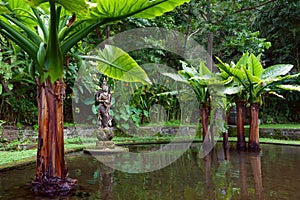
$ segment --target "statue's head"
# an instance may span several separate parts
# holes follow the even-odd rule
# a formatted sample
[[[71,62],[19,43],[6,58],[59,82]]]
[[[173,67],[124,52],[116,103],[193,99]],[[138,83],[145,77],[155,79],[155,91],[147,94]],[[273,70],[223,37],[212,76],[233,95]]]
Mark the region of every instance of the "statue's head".
[[[107,92],[108,91],[108,87],[106,79],[104,77],[102,88],[104,92]]]
[[[106,85],[104,86],[103,87],[103,91],[106,92],[108,91],[108,86]]]

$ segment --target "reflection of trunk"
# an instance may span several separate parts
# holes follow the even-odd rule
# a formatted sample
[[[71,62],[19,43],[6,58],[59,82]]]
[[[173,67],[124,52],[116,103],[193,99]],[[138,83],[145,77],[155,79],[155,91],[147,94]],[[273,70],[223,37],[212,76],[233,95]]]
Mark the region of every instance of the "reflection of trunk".
[[[213,190],[213,184],[211,174],[211,167],[212,161],[211,154],[214,152],[210,152],[210,153],[206,155],[203,159],[204,162],[205,176],[206,187],[208,194]]]
[[[240,188],[241,192],[241,199],[248,199],[247,180],[247,171],[246,167],[245,156],[246,156],[244,152],[239,152],[239,183]]]
[[[223,138],[224,136],[223,141],[223,147],[225,160],[230,160],[229,146],[228,143],[228,133],[227,131],[225,132]]]
[[[39,125],[38,146],[37,153],[36,176],[33,184],[35,192],[48,195],[52,195],[59,191],[59,194],[64,194],[63,192],[68,189],[68,185],[72,189],[76,184],[76,180],[68,180],[71,181],[63,186],[63,184],[67,182],[66,177],[67,179],[68,172],[65,165],[64,154],[64,142],[63,119],[63,100],[65,89],[65,84],[57,80],[53,85],[48,78],[44,83],[40,83],[38,90],[38,121]],[[49,183],[49,189],[45,184]],[[53,184],[57,184],[57,186],[53,186]]]
[[[249,138],[248,149],[251,151],[260,151],[259,140],[259,128],[258,123],[259,107],[259,103],[251,103],[250,108],[250,123]]]
[[[225,160],[227,160],[227,159],[229,155],[230,154],[226,154],[229,153],[228,137],[228,129],[226,128],[225,132],[223,134],[223,145],[225,157]],[[226,126],[228,123],[228,117],[230,116],[226,115]]]
[[[208,129],[209,121],[209,107],[206,105],[208,104],[202,103],[202,108],[201,106],[200,111],[202,126],[202,141],[204,141],[205,139],[205,141],[209,140],[209,133]]]
[[[244,112],[245,102],[243,101],[238,101],[236,102],[237,118],[237,149],[241,150],[245,150],[246,149],[246,145],[244,133]]]
[[[257,200],[263,199],[263,186],[262,182],[261,165],[261,159],[259,154],[257,153],[256,155],[252,155],[249,157],[253,174],[255,187],[255,194],[256,198],[254,199],[259,199]]]
[[[109,200],[113,200],[114,199],[113,192],[113,169],[110,168],[101,163],[101,165],[99,169],[100,171],[100,179],[99,184],[101,195],[101,199]]]

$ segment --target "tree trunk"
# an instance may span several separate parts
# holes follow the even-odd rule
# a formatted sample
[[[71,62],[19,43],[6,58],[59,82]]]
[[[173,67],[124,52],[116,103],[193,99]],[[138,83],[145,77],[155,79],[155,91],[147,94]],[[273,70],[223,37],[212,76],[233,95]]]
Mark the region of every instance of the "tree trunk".
[[[204,140],[210,140],[209,135],[208,127],[209,123],[209,107],[206,105],[208,104],[202,103],[202,107],[200,109],[201,120],[202,126],[202,140],[204,143]]]
[[[65,92],[65,85],[63,81],[55,81],[53,85],[48,78],[44,83],[39,82],[38,91],[38,123],[39,127],[37,155],[36,174],[33,184],[33,189],[35,193],[48,196],[63,195],[68,193],[76,187],[76,180],[68,179],[68,171],[65,164],[64,140],[63,119],[63,100]]]
[[[250,108],[250,128],[249,135],[248,150],[251,151],[260,151],[259,138],[259,128],[258,124],[259,108],[259,103],[251,103]]]
[[[244,131],[244,112],[245,102],[243,101],[238,101],[236,102],[237,118],[237,149],[240,150],[246,150],[246,145]]]

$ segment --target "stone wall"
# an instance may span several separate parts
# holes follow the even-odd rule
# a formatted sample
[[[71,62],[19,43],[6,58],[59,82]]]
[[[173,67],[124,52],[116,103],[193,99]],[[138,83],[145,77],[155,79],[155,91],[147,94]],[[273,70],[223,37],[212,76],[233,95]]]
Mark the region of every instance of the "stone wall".
[[[284,139],[285,140],[300,140],[300,129],[294,129],[276,128],[260,128],[259,131],[260,137],[263,138]],[[229,136],[234,137],[237,135],[236,130],[236,126],[229,126],[228,130],[229,134]],[[248,137],[249,129],[250,128],[245,128],[245,136]]]

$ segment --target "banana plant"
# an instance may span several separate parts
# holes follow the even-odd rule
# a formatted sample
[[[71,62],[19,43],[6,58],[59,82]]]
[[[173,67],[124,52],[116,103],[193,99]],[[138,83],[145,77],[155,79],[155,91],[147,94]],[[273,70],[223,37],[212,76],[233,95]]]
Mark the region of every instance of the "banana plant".
[[[211,116],[212,111],[212,107],[217,107],[216,105],[212,106],[212,102],[211,99],[213,95],[218,95],[222,94],[231,93],[231,92],[235,93],[232,88],[230,89],[222,87],[227,84],[228,80],[224,81],[219,74],[212,73],[205,65],[204,63],[200,63],[199,67],[190,66],[186,63],[182,61],[182,70],[179,70],[177,74],[164,73],[164,75],[168,76],[176,81],[178,81],[189,84],[193,90],[197,98],[198,102],[198,106],[200,110],[200,118],[202,126],[202,138],[203,142],[211,140],[213,136],[209,134],[209,124]],[[227,102],[218,102],[220,109],[225,109],[224,105]]]
[[[235,104],[236,108],[237,122],[236,121],[237,127],[237,149],[240,150],[246,150],[246,144],[244,132],[244,121],[245,121],[244,117],[244,113],[247,100],[247,94],[245,90],[242,85],[238,81],[233,78],[231,82],[228,86],[229,87],[235,88],[235,92],[233,93],[228,94],[227,97],[229,104]],[[245,58],[241,57],[237,63],[231,62],[230,67],[233,68],[237,69],[241,69],[242,64],[245,62]],[[229,75],[221,69],[221,76],[224,80],[228,80],[231,76]],[[231,106],[229,107],[227,111],[228,113],[231,107]],[[218,63],[216,66],[219,67]]]
[[[280,88],[299,91],[299,87],[287,85],[283,86],[280,81],[287,79],[295,78],[299,76],[299,74],[291,75],[287,75],[293,67],[293,65],[285,64],[280,64],[268,67],[265,70],[260,62],[259,57],[254,55],[255,54],[244,53],[238,63],[239,67],[232,67],[228,64],[224,63],[218,58],[220,64],[218,65],[221,70],[231,76],[240,84],[241,84],[246,92],[246,99],[250,106],[250,127],[249,134],[248,149],[252,151],[260,151],[259,140],[259,133],[258,120],[259,108],[262,103],[262,96],[269,93],[281,96],[276,93],[276,89]]]
[[[74,0],[70,1],[62,0],[2,0],[0,6],[0,33],[4,35],[22,48],[31,57],[32,61],[31,68],[32,74],[36,79],[38,91],[38,117],[39,129],[36,174],[33,184],[34,192],[48,195],[52,195],[56,192],[64,194],[67,193],[76,186],[76,181],[68,178],[68,172],[65,164],[64,155],[63,110],[63,102],[65,91],[65,84],[63,80],[65,57],[69,50],[92,31],[106,24],[116,22],[126,17],[149,18],[153,18],[171,10],[190,0],[125,0],[121,1],[117,0],[93,0],[89,1],[81,0]],[[98,53],[98,58],[92,58],[98,62],[97,69],[107,75],[116,79],[134,81],[147,82],[147,75],[128,54],[117,47],[109,46]],[[42,184],[52,183],[58,186],[51,190]],[[135,73],[126,73],[130,71]]]

